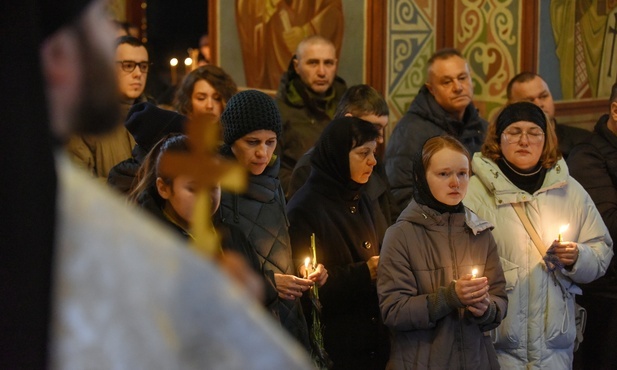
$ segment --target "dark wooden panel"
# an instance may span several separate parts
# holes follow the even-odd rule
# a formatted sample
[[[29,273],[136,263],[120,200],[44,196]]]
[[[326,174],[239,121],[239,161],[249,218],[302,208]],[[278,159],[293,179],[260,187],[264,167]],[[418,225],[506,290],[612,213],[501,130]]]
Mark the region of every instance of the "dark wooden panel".
[[[387,69],[385,63],[387,51],[386,49],[387,43],[386,39],[387,21],[387,9],[381,0],[367,0],[366,8],[367,12],[366,18],[367,22],[366,28],[367,38],[366,42],[367,48],[366,52],[365,81],[383,95],[385,92],[385,75]]]

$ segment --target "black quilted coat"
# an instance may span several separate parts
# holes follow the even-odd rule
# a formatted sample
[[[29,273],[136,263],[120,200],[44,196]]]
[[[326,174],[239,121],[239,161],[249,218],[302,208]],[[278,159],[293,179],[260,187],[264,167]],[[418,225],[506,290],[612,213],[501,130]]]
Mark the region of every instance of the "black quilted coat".
[[[292,262],[292,256],[287,217],[285,209],[285,200],[281,186],[277,176],[281,161],[277,159],[273,165],[268,166],[262,174],[257,176],[249,175],[249,182],[247,191],[243,194],[234,194],[223,190],[220,209],[216,216],[222,224],[231,225],[232,232],[242,232],[244,237],[252,246],[261,265],[261,271],[267,279],[273,279],[273,273],[290,274],[295,275],[295,269]],[[266,303],[268,307],[281,323],[305,348],[309,349],[308,332],[301,305],[299,300],[294,301],[284,300],[277,297]]]

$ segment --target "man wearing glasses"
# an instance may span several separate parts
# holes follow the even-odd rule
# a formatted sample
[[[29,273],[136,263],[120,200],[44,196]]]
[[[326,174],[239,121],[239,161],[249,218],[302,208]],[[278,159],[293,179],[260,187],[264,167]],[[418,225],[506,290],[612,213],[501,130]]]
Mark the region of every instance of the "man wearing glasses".
[[[131,157],[132,150],[135,145],[135,141],[124,125],[120,125],[113,131],[104,135],[82,135],[72,137],[67,146],[70,157],[80,166],[102,181],[106,181],[111,168],[117,164]],[[121,119],[123,123],[132,105],[147,100],[144,94],[150,63],[147,49],[139,39],[131,36],[122,36],[116,40],[116,60],[115,58],[117,82],[119,89],[119,97],[121,105]]]

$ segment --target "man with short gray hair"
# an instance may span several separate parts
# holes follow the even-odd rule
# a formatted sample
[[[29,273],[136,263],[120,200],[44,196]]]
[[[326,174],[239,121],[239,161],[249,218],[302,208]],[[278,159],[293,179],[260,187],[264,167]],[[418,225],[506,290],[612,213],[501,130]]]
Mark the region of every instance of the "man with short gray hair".
[[[477,108],[473,104],[473,89],[471,76],[467,62],[458,50],[448,48],[436,51],[428,61],[427,81],[410,105],[409,109],[394,128],[386,149],[386,171],[395,201],[393,206],[392,219],[394,221],[411,200],[415,181],[413,177],[413,157],[419,151],[426,140],[434,136],[450,135],[458,139],[472,155],[480,150],[489,123],[479,116]]]

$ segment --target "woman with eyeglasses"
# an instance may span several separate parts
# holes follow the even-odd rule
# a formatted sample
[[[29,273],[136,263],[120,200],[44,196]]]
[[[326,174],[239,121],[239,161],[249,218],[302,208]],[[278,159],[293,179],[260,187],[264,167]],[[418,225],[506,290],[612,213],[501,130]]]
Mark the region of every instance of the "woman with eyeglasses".
[[[519,102],[505,107],[488,129],[487,137],[480,153],[475,154],[472,163],[473,173],[464,204],[482,218],[496,226],[493,231],[505,276],[508,295],[507,318],[491,333],[501,367],[508,369],[568,369],[572,367],[573,354],[577,332],[575,321],[575,295],[582,293],[578,285],[593,281],[604,274],[613,255],[611,238],[591,198],[578,182],[569,176],[567,166],[560,153],[553,123],[538,106],[528,102]]]

